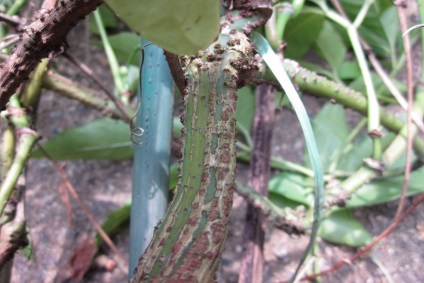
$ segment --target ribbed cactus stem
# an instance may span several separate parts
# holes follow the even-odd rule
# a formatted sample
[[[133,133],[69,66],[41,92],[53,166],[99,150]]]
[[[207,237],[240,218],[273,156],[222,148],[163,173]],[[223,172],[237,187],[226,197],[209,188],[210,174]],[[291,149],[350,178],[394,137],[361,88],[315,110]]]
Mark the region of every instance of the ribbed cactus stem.
[[[141,258],[132,282],[213,282],[219,264],[227,231],[232,204],[236,165],[235,126],[236,103],[239,71],[247,72],[256,68],[252,67],[253,49],[251,43],[245,35],[234,30],[227,30],[222,32],[217,41],[195,58],[183,58],[188,84],[185,97],[186,113],[183,119],[186,127],[183,132],[184,143],[183,158],[180,165],[180,175],[175,195],[162,222],[159,226],[152,241]]]

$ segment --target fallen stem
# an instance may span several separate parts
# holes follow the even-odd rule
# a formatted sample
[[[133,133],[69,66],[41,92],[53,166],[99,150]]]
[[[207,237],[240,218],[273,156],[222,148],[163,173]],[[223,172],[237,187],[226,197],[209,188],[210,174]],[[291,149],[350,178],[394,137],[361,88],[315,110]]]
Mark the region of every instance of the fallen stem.
[[[411,45],[409,35],[407,35],[402,37],[403,41],[405,55],[406,59],[407,73],[407,88],[408,100],[407,123],[407,140],[406,161],[404,177],[404,181],[402,187],[402,193],[399,202],[398,208],[395,217],[396,220],[400,216],[404,208],[406,198],[407,194],[411,170],[412,148],[413,144],[412,113],[414,95],[413,92],[413,73],[412,58]],[[399,19],[399,23],[402,31],[407,31],[407,21],[403,5],[396,4]]]

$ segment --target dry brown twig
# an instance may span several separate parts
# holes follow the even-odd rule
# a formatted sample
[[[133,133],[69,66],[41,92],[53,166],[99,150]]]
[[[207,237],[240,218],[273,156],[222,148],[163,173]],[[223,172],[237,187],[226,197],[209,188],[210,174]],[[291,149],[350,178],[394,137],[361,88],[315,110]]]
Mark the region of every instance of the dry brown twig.
[[[109,91],[95,76],[90,68],[81,62],[77,61],[74,57],[67,53],[64,53],[63,56],[79,69],[85,74],[100,87],[103,91],[114,104],[121,113],[124,121],[125,121],[129,123],[131,122],[131,118],[123,105],[118,98]]]
[[[402,188],[402,192],[397,211],[395,217],[395,221],[400,217],[404,208],[405,202],[407,195],[409,180],[410,179],[412,152],[413,141],[412,124],[412,113],[414,96],[413,91],[413,75],[412,58],[411,45],[409,35],[406,35],[402,37],[403,39],[404,51],[406,59],[407,81],[408,106],[407,117],[407,141],[406,162],[405,169],[404,180]],[[396,4],[399,19],[399,23],[401,28],[403,34],[408,28],[407,23],[407,19],[405,13],[405,6],[401,3],[397,4],[395,0],[395,6]]]
[[[0,111],[5,110],[9,99],[20,85],[24,82],[42,59],[48,57],[52,52],[56,52],[62,49],[66,44],[66,37],[70,30],[82,19],[102,4],[102,0],[70,0],[61,2],[57,8],[51,9],[41,9],[35,13],[32,23],[25,28],[15,49],[7,60],[0,65]]]

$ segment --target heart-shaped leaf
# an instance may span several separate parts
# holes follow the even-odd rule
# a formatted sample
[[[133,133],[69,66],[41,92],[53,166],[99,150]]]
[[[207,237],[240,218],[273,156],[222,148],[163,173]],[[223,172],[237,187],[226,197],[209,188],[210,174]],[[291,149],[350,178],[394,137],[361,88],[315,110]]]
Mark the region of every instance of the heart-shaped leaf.
[[[218,34],[219,26],[220,1],[202,0],[198,0],[194,1],[190,0],[158,0],[154,1],[148,0],[128,0],[124,1],[116,0],[105,0],[109,7],[117,13],[120,17],[130,28],[139,33],[145,38],[167,50],[173,53],[192,55],[211,44]]]

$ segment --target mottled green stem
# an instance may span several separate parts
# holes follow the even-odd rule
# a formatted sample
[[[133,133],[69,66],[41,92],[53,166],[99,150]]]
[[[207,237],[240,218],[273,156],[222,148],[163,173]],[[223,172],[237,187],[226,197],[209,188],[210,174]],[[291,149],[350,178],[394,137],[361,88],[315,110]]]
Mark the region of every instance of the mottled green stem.
[[[186,69],[188,85],[185,100],[186,108],[183,159],[180,167],[181,173],[174,197],[165,217],[159,226],[152,241],[141,258],[132,282],[213,282],[220,260],[229,221],[235,177],[236,157],[235,134],[235,120],[236,94],[239,70],[248,68],[252,57],[253,47],[245,35],[234,30],[223,30],[218,41],[211,45],[206,52],[201,52],[197,58],[186,58],[188,63]]]
[[[283,64],[285,69],[293,80],[303,92],[313,95],[334,100],[346,107],[350,108],[364,115],[367,115],[368,105],[366,97],[361,93],[353,89],[344,86],[308,70],[300,66],[297,62],[290,60],[284,60]],[[392,114],[381,108],[380,111],[380,121],[383,126],[394,133],[398,133],[404,125],[404,122]],[[414,148],[420,157],[424,156],[424,140],[418,136],[414,140]],[[269,81],[275,82],[276,80],[272,73],[268,71],[261,77]]]

